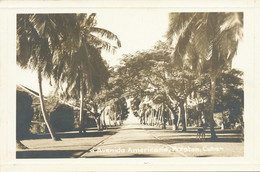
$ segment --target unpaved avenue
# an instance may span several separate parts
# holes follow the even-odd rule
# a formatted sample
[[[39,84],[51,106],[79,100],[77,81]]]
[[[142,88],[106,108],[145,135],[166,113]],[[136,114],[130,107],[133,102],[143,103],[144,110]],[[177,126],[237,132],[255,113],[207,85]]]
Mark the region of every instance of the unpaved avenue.
[[[156,128],[139,124],[136,122],[127,120],[121,128],[119,132],[111,136],[81,156],[81,158],[88,158],[93,157],[91,158],[104,157],[164,157],[185,156],[184,154],[176,152],[172,149],[170,145],[161,140],[154,135],[150,132]]]
[[[61,137],[63,141],[57,142],[52,141],[48,138],[25,140],[21,141],[30,149],[21,150],[17,150],[17,158],[98,158],[115,157],[113,158],[122,157],[216,157],[234,157],[243,156],[244,149],[243,148],[243,142],[239,141],[241,134],[232,132],[217,131],[218,138],[217,142],[210,141],[210,135],[209,130],[206,134],[206,142],[201,142],[196,139],[196,129],[190,127],[187,132],[173,131],[169,129],[163,130],[157,127],[139,124],[138,119],[130,115],[121,127],[117,128],[110,128],[104,131],[88,130],[86,135],[80,135],[74,132],[61,133],[60,137]]]
[[[149,126],[145,125],[141,125],[137,119],[130,116],[131,118],[128,119],[117,133],[108,137],[88,151],[81,156],[81,158],[116,157],[185,157],[234,157],[243,156],[243,143],[239,141],[240,134],[232,133],[231,134],[227,133],[218,134],[219,140],[216,142],[211,142],[208,138],[206,142],[201,142],[196,139],[196,130],[184,133],[170,130],[163,130],[156,127]],[[207,132],[205,137],[209,138],[211,133]]]

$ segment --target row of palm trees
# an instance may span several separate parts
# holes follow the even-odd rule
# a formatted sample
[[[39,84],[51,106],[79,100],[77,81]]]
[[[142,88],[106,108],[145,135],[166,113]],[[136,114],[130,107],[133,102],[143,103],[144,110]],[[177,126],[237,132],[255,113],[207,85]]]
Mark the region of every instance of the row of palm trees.
[[[134,54],[126,55],[122,66],[118,68],[117,73],[120,76],[118,81],[124,89],[123,94],[127,97],[132,98],[131,103],[131,108],[135,115],[140,117],[140,122],[144,124],[159,125],[166,127],[166,123],[173,126],[173,130],[178,130],[180,124],[182,124],[182,130],[184,133],[187,129],[186,125],[199,126],[201,123],[201,118],[206,117],[204,123],[209,124],[210,90],[210,77],[208,69],[198,75],[191,67],[192,63],[185,59],[182,68],[171,63],[173,48],[169,46],[164,42],[158,41],[154,47],[147,51],[138,52]],[[241,77],[242,73],[238,70],[233,69],[231,70],[225,69],[216,82],[216,97],[215,101],[217,106],[213,109],[215,113],[222,113],[222,118],[223,125],[227,126],[227,120],[229,124],[237,122],[241,123],[243,107],[243,82]],[[206,64],[203,68],[210,68]],[[216,123],[220,125],[221,120]]]
[[[138,98],[141,102],[147,95],[154,102],[158,96],[163,98],[158,103],[162,103],[164,100],[168,100],[170,105],[178,103],[183,121],[183,131],[186,131],[185,107],[188,97],[204,84],[205,79],[202,79],[207,75],[210,79],[210,104],[207,118],[210,124],[211,138],[217,139],[214,128],[215,122],[213,116],[216,98],[215,94],[216,90],[216,81],[224,71],[228,71],[231,67],[232,60],[237,52],[238,44],[242,38],[243,20],[243,13],[231,12],[233,13],[225,13],[221,12],[217,13],[170,13],[168,30],[166,36],[169,47],[162,42],[158,42],[153,49],[147,52],[138,52],[133,55],[126,55],[123,66],[117,72],[122,75],[121,78],[125,84],[125,94],[130,97],[134,98],[135,102]],[[170,57],[171,61],[167,58]]]
[[[242,31],[243,27],[243,13],[239,12],[213,12],[209,13],[171,13],[169,16],[169,27],[166,36],[168,40],[169,44],[176,43],[174,44],[173,59],[173,63],[176,67],[183,68],[185,61],[189,60],[191,69],[196,72],[198,76],[202,73],[208,73],[211,80],[211,98],[210,113],[209,117],[210,121],[211,139],[217,139],[214,129],[214,121],[213,117],[215,102],[216,79],[218,78],[225,68],[231,68],[232,60],[237,51],[239,41],[242,39],[243,33]]]
[[[82,121],[85,95],[97,92],[101,89],[102,85],[107,82],[109,75],[107,67],[101,56],[101,51],[106,50],[110,52],[113,52],[122,45],[116,35],[105,29],[97,27],[96,13],[89,14],[17,14],[17,63],[23,68],[28,68],[38,72],[39,95],[42,113],[45,122],[53,140],[60,140],[55,134],[50,124],[50,118],[45,109],[45,105],[43,100],[42,79],[44,77],[55,83],[56,88],[61,91],[61,95],[67,95],[75,98],[80,99],[80,132],[83,132]]]
[[[80,132],[83,132],[82,122],[83,110],[85,95],[91,95],[100,91],[102,87],[108,80],[110,73],[107,65],[101,57],[101,51],[105,50],[113,53],[121,44],[117,36],[110,31],[97,27],[96,13],[89,14],[21,14],[17,15],[17,63],[23,68],[28,68],[37,71],[41,106],[43,116],[52,138],[58,140],[49,124],[49,116],[46,112],[43,99],[42,86],[42,78],[47,77],[55,86],[60,92],[61,97],[73,98],[80,101]],[[209,115],[212,140],[217,138],[214,130],[214,123],[213,114],[215,106],[215,100],[216,80],[225,68],[231,68],[232,60],[237,51],[238,43],[242,38],[243,18],[243,13],[235,12],[230,13],[215,12],[211,13],[169,13],[169,27],[166,35],[168,44],[172,47],[171,51],[172,55],[171,66],[182,72],[187,68],[199,77],[203,74],[209,74],[211,81],[211,102]],[[146,78],[139,78],[134,86],[138,90],[145,82],[138,82]],[[131,93],[131,87],[129,91],[121,88],[122,94]],[[122,84],[121,79],[117,77],[118,87]],[[130,78],[136,71],[128,71]]]

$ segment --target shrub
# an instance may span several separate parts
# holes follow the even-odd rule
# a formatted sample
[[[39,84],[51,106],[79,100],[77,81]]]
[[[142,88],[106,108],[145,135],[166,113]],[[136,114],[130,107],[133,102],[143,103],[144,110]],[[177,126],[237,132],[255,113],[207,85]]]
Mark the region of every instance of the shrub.
[[[87,128],[97,127],[96,122],[93,116],[92,116],[85,111],[83,111],[83,120],[82,118],[83,125],[86,129]],[[75,113],[75,117],[74,128],[78,129],[79,127],[79,111],[78,111],[76,112]]]
[[[54,130],[57,131],[69,131],[73,129],[74,123],[74,112],[72,108],[66,105],[59,105],[52,113],[51,111],[51,116],[50,121],[51,119],[51,124]]]
[[[16,139],[19,140],[24,138],[30,134],[29,130],[30,128],[31,121],[34,113],[32,107],[31,108],[32,102],[32,98],[25,92],[17,91],[16,94],[17,94],[16,105]]]

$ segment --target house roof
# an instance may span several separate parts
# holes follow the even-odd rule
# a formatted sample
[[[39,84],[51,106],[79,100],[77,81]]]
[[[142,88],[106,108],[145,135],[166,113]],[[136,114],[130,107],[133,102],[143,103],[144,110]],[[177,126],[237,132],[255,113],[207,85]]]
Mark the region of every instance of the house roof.
[[[23,89],[22,90],[27,92],[32,95],[38,98],[39,97],[39,93],[23,85],[19,84],[16,86],[22,89],[17,89],[19,90]],[[43,96],[46,101],[48,99],[44,96]]]
[[[36,91],[29,89],[29,88],[19,84],[20,85],[16,85],[21,88],[27,92],[28,92],[34,95],[35,96],[39,97],[39,93],[36,92]]]
[[[17,86],[17,90],[22,91],[24,91],[30,94],[31,96],[32,94],[33,104],[34,105],[40,105],[39,98],[39,93],[27,87],[20,84],[18,85]],[[64,101],[60,102],[63,104],[65,104],[73,108],[73,109],[78,111],[79,109],[80,111],[80,108],[72,104],[68,103]],[[46,98],[44,95],[44,100],[47,101],[47,96]],[[85,108],[82,110],[87,111],[89,110]],[[45,102],[47,103],[49,102]]]

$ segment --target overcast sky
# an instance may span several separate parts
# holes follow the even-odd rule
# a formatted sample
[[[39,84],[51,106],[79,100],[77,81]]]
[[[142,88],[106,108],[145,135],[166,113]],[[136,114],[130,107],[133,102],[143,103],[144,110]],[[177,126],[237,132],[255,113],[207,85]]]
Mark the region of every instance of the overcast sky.
[[[168,25],[168,13],[163,11],[155,10],[147,10],[143,9],[137,10],[113,10],[100,13],[97,13],[97,17],[98,27],[104,28],[116,34],[121,41],[122,47],[117,50],[115,54],[105,52],[101,54],[107,61],[111,66],[118,64],[123,54],[134,53],[139,50],[145,50],[149,49],[159,40],[165,41],[164,36],[166,32]],[[21,70],[18,66],[17,73],[17,83],[22,84],[38,92],[37,76],[35,72],[33,72],[26,70]],[[241,68],[241,56],[245,54],[239,49],[243,49],[243,43],[239,46],[238,55],[234,60],[233,67]],[[44,94],[47,95],[51,89],[47,81],[43,83]]]
[[[164,12],[140,9],[133,12],[133,10],[122,10],[111,12],[98,13],[97,17],[98,23],[98,27],[105,28],[110,31],[117,35],[121,41],[122,47],[113,55],[109,53],[102,53],[103,57],[107,60],[110,65],[118,64],[119,60],[122,56],[122,54],[134,53],[139,50],[144,50],[149,49],[159,40],[164,40],[166,39],[162,36],[166,33],[168,25],[168,13]]]

